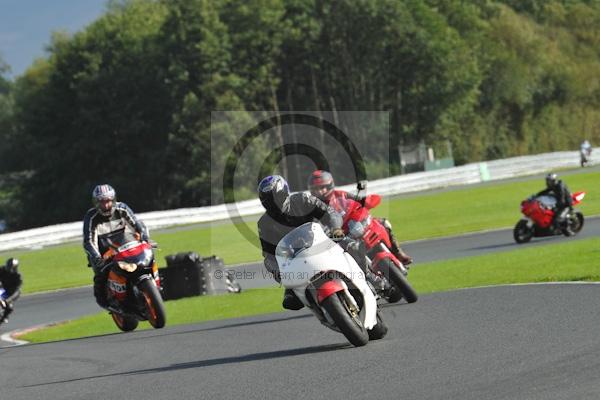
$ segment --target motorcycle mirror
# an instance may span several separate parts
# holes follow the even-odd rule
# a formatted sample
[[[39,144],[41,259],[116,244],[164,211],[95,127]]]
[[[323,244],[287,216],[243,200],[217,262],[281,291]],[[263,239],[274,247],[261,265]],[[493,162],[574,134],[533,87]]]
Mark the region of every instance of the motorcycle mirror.
[[[370,209],[374,208],[378,205],[379,205],[381,201],[381,197],[378,195],[370,195],[365,198],[365,202],[364,206],[368,209]]]
[[[367,187],[367,180],[362,180],[357,183],[357,188],[360,192],[360,190],[365,190]]]

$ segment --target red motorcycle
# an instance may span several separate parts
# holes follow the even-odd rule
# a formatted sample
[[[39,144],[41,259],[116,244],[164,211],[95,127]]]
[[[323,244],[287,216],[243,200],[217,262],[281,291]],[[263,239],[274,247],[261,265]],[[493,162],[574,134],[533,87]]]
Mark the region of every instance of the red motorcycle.
[[[158,273],[158,269],[153,250],[156,246],[150,243],[140,240],[139,236],[123,234],[123,238],[116,243],[109,239],[110,247],[103,257],[105,260],[109,260],[108,266],[109,270],[107,286],[107,298],[109,302],[109,309],[116,326],[123,331],[133,331],[138,325],[138,321],[146,320],[156,329],[164,327],[166,320],[165,308],[160,292],[160,281]]]
[[[564,224],[560,226],[554,226],[553,221],[555,216],[556,198],[552,196],[537,196],[533,195],[521,202],[521,211],[524,216],[516,225],[513,231],[514,240],[518,243],[525,243],[529,241],[534,237],[539,237],[559,235],[572,236],[580,232],[584,224],[584,217],[582,213],[578,211],[569,211],[566,216]],[[586,193],[584,192],[572,193],[572,205],[574,206],[580,203]]]
[[[408,303],[417,302],[418,296],[406,278],[408,272],[406,268],[390,250],[392,246],[387,230],[380,220],[371,216],[369,211],[381,203],[381,196],[373,194],[365,197],[364,205],[357,201],[346,199],[339,205],[343,208],[344,216],[343,229],[347,235],[355,239],[362,239],[367,249],[367,255],[371,263],[370,267],[373,272],[386,278],[392,287],[390,291],[383,297],[390,303],[398,302],[403,296]],[[362,181],[357,186],[359,192],[366,189],[366,182]]]

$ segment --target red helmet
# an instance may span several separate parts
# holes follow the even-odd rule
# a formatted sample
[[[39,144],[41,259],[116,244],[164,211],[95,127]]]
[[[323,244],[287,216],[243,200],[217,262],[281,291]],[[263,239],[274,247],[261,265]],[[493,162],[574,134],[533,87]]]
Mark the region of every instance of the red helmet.
[[[315,170],[310,176],[308,180],[308,187],[312,195],[326,202],[328,202],[333,194],[335,187],[334,179],[330,173],[326,171],[320,170]]]

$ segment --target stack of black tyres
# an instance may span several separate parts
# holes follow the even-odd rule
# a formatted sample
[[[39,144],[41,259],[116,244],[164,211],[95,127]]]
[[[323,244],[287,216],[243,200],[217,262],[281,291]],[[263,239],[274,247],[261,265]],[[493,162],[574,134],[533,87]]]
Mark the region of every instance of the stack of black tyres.
[[[202,257],[198,254],[194,252],[184,252],[166,256],[167,268],[159,268],[159,275],[161,280],[162,292],[162,296],[164,300],[169,300],[202,295],[207,294],[207,287],[205,266]]]

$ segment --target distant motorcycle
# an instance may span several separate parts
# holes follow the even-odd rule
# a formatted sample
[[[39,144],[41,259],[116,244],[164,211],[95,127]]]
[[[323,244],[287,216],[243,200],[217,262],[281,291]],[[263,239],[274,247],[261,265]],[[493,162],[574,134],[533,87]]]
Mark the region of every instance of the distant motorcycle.
[[[580,232],[584,224],[584,215],[579,211],[573,210],[568,213],[562,226],[554,226],[553,222],[555,215],[556,199],[551,196],[532,196],[521,203],[521,211],[524,216],[516,225],[513,231],[513,237],[517,243],[525,243],[529,241],[534,237],[539,237],[559,235],[571,236]],[[579,204],[585,196],[585,192],[572,193],[572,202],[573,206]]]
[[[133,331],[138,325],[138,321],[146,320],[156,329],[164,327],[166,320],[165,308],[160,292],[160,281],[153,251],[155,245],[141,240],[136,236],[124,234],[120,241],[110,240],[110,248],[103,257],[109,261],[106,268],[110,268],[108,276],[107,293],[110,313],[117,327],[123,331]]]
[[[7,311],[8,307],[12,307],[11,306],[5,301],[7,297],[6,291],[2,286],[0,282],[0,324],[4,322],[5,321],[5,317],[9,312]]]
[[[581,167],[583,167],[590,163],[591,159],[592,148],[591,147],[589,148],[580,150],[580,161]]]
[[[371,263],[370,267],[373,272],[387,279],[393,289],[383,296],[388,302],[393,303],[397,302],[404,297],[409,304],[418,301],[418,295],[406,278],[408,271],[402,263],[390,250],[392,246],[387,230],[379,220],[371,216],[369,210],[380,204],[381,199],[380,195],[370,195],[365,198],[364,205],[356,201],[348,199],[345,205],[344,222],[343,229],[350,237],[363,240],[367,249],[367,255]],[[366,189],[366,181],[361,181],[357,187],[359,191]]]
[[[355,346],[363,346],[370,340],[380,339],[386,335],[387,329],[380,316],[375,295],[366,280],[365,275],[351,255],[347,253],[336,243],[328,238],[320,224],[309,222],[294,229],[281,239],[276,248],[276,258],[279,266],[281,282],[284,287],[291,289],[306,307],[310,309],[322,324],[333,330],[340,332]]]

